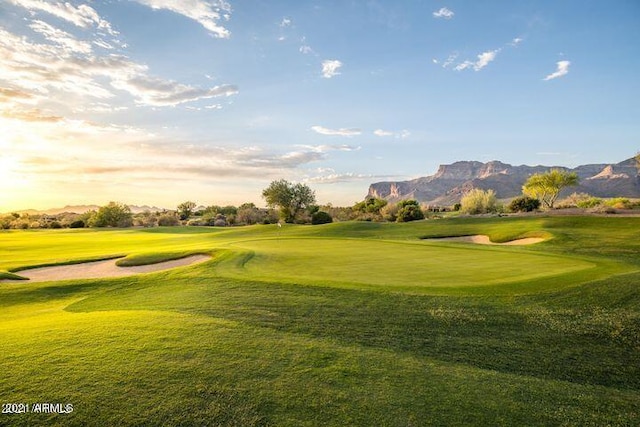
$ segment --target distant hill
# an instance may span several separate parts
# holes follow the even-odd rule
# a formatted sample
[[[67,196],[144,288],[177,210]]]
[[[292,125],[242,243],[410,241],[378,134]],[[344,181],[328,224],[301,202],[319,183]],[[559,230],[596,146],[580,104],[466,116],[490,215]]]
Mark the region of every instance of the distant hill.
[[[367,197],[383,198],[392,202],[407,199],[415,199],[420,202],[432,205],[446,206],[458,203],[464,194],[475,188],[487,190],[492,188],[496,193],[498,198],[505,199],[516,197],[522,194],[522,187],[528,177],[535,173],[545,172],[555,168],[577,173],[580,179],[580,185],[563,190],[561,198],[574,192],[583,192],[598,197],[619,197],[640,198],[640,175],[634,158],[615,164],[594,164],[579,166],[575,168],[544,166],[514,166],[497,161],[492,161],[485,163],[474,161],[462,161],[447,165],[441,165],[436,174],[407,181],[379,182],[370,185]]]
[[[87,212],[87,211],[96,210],[101,207],[97,205],[68,205],[61,208],[54,208],[42,210],[36,210],[32,209],[16,211],[18,213],[23,214],[23,213],[35,215],[43,214],[52,215],[57,215],[63,213],[75,213],[79,214]],[[133,205],[128,205],[132,213],[140,213],[147,210],[151,212],[161,212],[165,210],[154,206],[152,207],[145,205],[141,206]]]

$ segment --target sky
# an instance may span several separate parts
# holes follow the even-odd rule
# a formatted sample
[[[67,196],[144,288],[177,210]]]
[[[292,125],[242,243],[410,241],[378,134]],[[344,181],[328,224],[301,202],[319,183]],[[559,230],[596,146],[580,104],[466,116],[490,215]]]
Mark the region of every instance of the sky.
[[[104,0],[0,0],[0,212],[23,209],[44,209],[73,204],[104,204],[110,201],[171,208],[188,199],[201,205],[254,203],[264,207],[260,192],[276,179],[305,183],[315,191],[319,203],[348,206],[365,198],[370,183],[411,179],[436,173],[438,165],[468,160],[571,167],[592,163],[616,163],[634,156],[640,149],[640,3],[636,0],[505,0],[501,1],[359,0]]]

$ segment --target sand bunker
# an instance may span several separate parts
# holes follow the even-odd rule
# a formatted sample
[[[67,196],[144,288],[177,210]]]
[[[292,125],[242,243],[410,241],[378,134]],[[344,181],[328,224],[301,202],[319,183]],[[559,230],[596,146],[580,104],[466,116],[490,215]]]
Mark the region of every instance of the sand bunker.
[[[454,242],[463,242],[479,244],[492,245],[528,245],[532,244],[539,243],[546,239],[540,238],[524,238],[502,243],[497,243],[491,242],[488,236],[484,235],[474,235],[472,236],[466,236],[454,237],[431,239],[426,239],[429,240],[447,241]]]
[[[30,279],[30,282],[39,282],[78,279],[85,279],[106,278],[128,276],[143,273],[155,272],[178,267],[190,265],[203,262],[212,259],[207,255],[194,255],[185,258],[141,266],[121,267],[116,265],[116,259],[69,265],[43,267],[24,270],[15,273],[21,276]],[[17,281],[11,280],[10,282],[19,283],[23,281]],[[8,282],[10,280],[2,280]]]

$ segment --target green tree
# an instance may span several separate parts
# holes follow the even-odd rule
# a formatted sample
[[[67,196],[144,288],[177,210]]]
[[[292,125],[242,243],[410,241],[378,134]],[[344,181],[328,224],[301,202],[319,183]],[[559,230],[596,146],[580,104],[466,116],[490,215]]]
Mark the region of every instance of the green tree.
[[[399,209],[397,213],[396,222],[407,222],[424,219],[424,214],[421,209],[419,203],[415,200],[402,200],[397,205]]]
[[[574,186],[578,184],[579,180],[577,173],[558,169],[553,169],[545,173],[538,173],[529,177],[523,186],[522,190],[525,195],[536,198],[547,208],[552,209],[554,204],[558,197],[562,189],[570,186]]]
[[[177,206],[177,210],[179,214],[181,220],[185,220],[190,218],[189,217],[193,214],[193,212],[196,206],[196,203],[191,201],[185,201]]]
[[[273,181],[267,188],[263,190],[262,195],[269,207],[278,207],[280,213],[280,217],[286,222],[291,223],[306,209],[315,203],[315,193],[307,186],[300,183],[294,184],[282,179],[283,180]]]
[[[365,200],[361,202],[356,203],[352,208],[355,212],[379,214],[382,208],[388,204],[388,201],[384,199],[370,197]]]
[[[106,205],[101,207],[90,216],[89,225],[95,227],[130,227],[132,224],[132,214],[130,208],[123,204],[115,202],[110,202]]]

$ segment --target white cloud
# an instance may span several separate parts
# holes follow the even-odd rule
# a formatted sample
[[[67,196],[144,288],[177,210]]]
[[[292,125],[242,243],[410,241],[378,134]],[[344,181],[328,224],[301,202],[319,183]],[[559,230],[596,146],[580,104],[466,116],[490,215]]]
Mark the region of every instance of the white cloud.
[[[411,134],[408,130],[404,130],[397,132],[387,131],[382,129],[378,129],[373,132],[373,134],[379,137],[393,137],[397,139],[404,139],[410,136]]]
[[[519,37],[515,37],[509,44],[509,45],[515,47],[519,45],[523,40],[523,38]]]
[[[28,26],[38,33],[43,35],[48,40],[60,46],[69,52],[73,52],[87,54],[91,53],[92,49],[91,44],[85,41],[79,40],[70,34],[54,27],[47,23],[39,20],[35,20]]]
[[[292,24],[292,22],[290,18],[284,17],[280,23],[279,25],[281,28],[285,28],[291,26]]]
[[[435,18],[449,19],[453,18],[454,14],[454,12],[449,9],[445,7],[444,7],[432,13]]]
[[[210,88],[200,88],[182,84],[176,82],[143,75],[139,75],[125,80],[116,80],[111,83],[117,89],[125,90],[135,97],[138,103],[150,106],[174,106],[179,104],[198,100],[223,96],[230,96],[238,93],[237,87],[232,85],[223,85]]]
[[[477,55],[477,61],[471,61],[467,60],[457,65],[453,68],[457,71],[462,71],[466,69],[472,68],[476,71],[479,71],[487,66],[490,62],[494,61],[497,55],[502,49],[497,49],[492,51],[487,51]]]
[[[230,32],[218,22],[222,19],[228,20],[231,11],[231,7],[225,0],[135,0],[137,2],[155,9],[165,9],[184,16],[197,22],[210,32],[216,37],[221,38],[230,38]]]
[[[361,174],[350,172],[346,173],[329,173],[329,174],[312,177],[306,179],[305,182],[313,183],[318,184],[329,184],[345,182],[361,181],[366,180],[370,180],[377,177],[373,175],[367,174]]]
[[[349,128],[331,129],[316,125],[310,128],[317,133],[324,135],[333,136],[343,136],[347,137],[356,136],[360,135],[363,132],[359,129],[355,128]]]
[[[322,62],[322,73],[323,77],[328,79],[340,74],[337,70],[342,67],[343,63],[338,60],[326,60]]]
[[[393,132],[387,131],[380,129],[378,129],[373,132],[374,134],[375,135],[380,137],[393,136],[394,134]]]
[[[479,55],[478,56],[478,61],[475,63],[474,68],[475,71],[479,71],[481,69],[485,67],[496,58],[497,54],[500,52],[500,49],[484,52]]]
[[[138,104],[153,106],[171,106],[201,99],[233,95],[238,91],[234,85],[222,85],[209,88],[200,88],[150,76],[148,67],[131,61],[125,56],[112,54],[100,56],[94,55],[89,44],[78,39],[41,21],[34,21],[30,26],[37,32],[43,35],[50,43],[35,43],[0,28],[0,57],[4,58],[0,63],[0,85],[5,83],[29,93],[35,99],[63,99],[72,96],[76,105],[81,106],[81,98],[106,99],[115,97],[114,88],[126,91],[135,98]]]
[[[84,4],[76,7],[68,2],[61,2],[34,0],[9,0],[15,5],[20,6],[31,11],[38,11],[45,12],[72,23],[78,27],[85,28],[96,27],[106,31],[113,36],[119,33],[111,28],[111,24],[105,20],[103,20],[95,10],[89,6]]]
[[[359,146],[355,146],[343,144],[341,145],[300,145],[298,146],[305,149],[311,151],[324,153],[332,151],[357,151],[362,148]]]
[[[562,60],[564,61],[559,61],[556,63],[557,67],[556,71],[546,76],[543,80],[546,81],[554,79],[566,75],[569,71],[570,61],[566,60]]]

